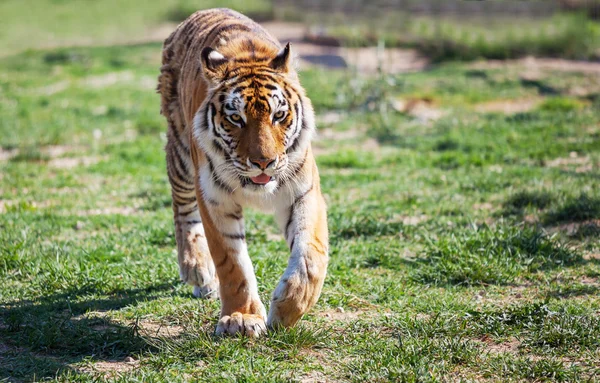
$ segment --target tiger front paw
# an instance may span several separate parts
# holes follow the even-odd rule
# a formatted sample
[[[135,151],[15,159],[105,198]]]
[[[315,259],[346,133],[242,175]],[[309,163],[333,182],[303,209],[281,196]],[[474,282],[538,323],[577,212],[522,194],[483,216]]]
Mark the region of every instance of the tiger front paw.
[[[312,307],[319,297],[322,285],[322,281],[312,280],[302,273],[296,273],[291,276],[280,281],[273,294],[267,324],[269,328],[286,327],[291,327],[295,325],[308,310]]]
[[[190,262],[191,263],[184,262],[180,267],[180,277],[183,282],[193,286],[193,295],[198,298],[213,299],[217,299],[219,296],[219,281],[213,268],[207,267],[198,263]]]
[[[255,338],[265,334],[267,330],[264,318],[263,316],[256,314],[243,314],[239,312],[235,312],[230,315],[224,315],[219,321],[216,330],[216,334],[220,336],[223,335],[240,335]]]

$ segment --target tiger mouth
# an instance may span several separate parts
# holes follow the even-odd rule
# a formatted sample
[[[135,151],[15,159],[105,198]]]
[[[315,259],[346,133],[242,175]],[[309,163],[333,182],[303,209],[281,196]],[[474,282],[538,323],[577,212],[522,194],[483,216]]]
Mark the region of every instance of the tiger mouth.
[[[250,177],[251,182],[256,185],[265,185],[271,181],[272,180],[272,176],[270,176],[264,173],[263,173],[258,176],[252,177]]]

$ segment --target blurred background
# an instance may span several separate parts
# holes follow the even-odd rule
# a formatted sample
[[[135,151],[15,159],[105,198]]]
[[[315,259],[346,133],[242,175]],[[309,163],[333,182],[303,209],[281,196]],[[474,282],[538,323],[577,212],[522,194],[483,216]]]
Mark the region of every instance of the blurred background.
[[[222,381],[533,381],[596,381],[600,375],[600,39],[600,0],[333,0],[0,0],[0,381],[146,381],[169,382],[222,377]],[[192,299],[191,288],[179,283],[169,186],[165,169],[165,123],[156,89],[163,40],[192,12],[216,6],[237,9],[258,21],[297,54],[300,78],[316,110],[318,133],[313,145],[328,206],[331,262],[322,297],[297,330],[272,333],[265,341],[214,340],[211,336],[219,309],[218,302]],[[249,209],[245,214],[248,245],[264,303],[282,274],[289,252],[272,217]]]
[[[3,22],[0,31],[1,47],[0,54],[5,55],[28,49],[79,45],[147,42],[163,40],[174,27],[197,9],[215,7],[230,7],[240,11],[260,22],[267,22],[277,34],[292,41],[331,47],[358,47],[382,46],[389,48],[410,48],[432,61],[517,58],[529,55],[578,59],[600,59],[598,34],[599,4],[597,0],[491,0],[483,1],[445,0],[380,0],[365,2],[354,0],[320,1],[314,0],[257,0],[251,1],[229,0],[224,1],[204,0],[126,1],[108,0],[93,1],[77,0],[32,0],[26,1],[4,0],[0,5]],[[332,65],[349,65],[340,60]]]

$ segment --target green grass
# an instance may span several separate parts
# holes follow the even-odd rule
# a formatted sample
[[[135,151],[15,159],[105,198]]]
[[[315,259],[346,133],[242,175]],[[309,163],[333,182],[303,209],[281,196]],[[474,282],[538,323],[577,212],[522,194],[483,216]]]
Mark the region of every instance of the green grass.
[[[582,14],[559,13],[551,17],[534,18],[519,16],[484,15],[467,17],[445,16],[422,16],[399,12],[380,14],[366,18],[361,14],[350,19],[339,14],[335,18],[328,14],[302,13],[302,20],[307,23],[326,27],[324,35],[335,40],[345,46],[376,46],[382,43],[387,47],[403,47],[414,48],[435,62],[458,60],[491,59],[504,59],[517,58],[529,55],[547,57],[560,57],[574,59],[583,59],[598,58],[600,29],[596,23]]]
[[[3,21],[0,31],[0,56],[32,48],[79,45],[104,45],[127,42],[158,41],[157,32],[162,26],[169,25],[171,29],[196,10],[219,7],[229,7],[259,18],[268,18],[272,12],[272,3],[267,0],[242,1],[238,0],[164,0],[158,1],[124,0],[73,1],[65,0],[41,0],[29,1],[30,7],[21,0],[5,0],[0,3],[0,11]]]
[[[600,121],[597,103],[584,96],[573,96],[571,89],[584,87],[591,95],[600,93],[593,76],[542,71],[536,85],[520,80],[518,67],[476,70],[456,63],[390,78],[358,78],[342,72],[304,71],[300,75],[319,114],[339,112],[341,121],[324,126],[315,146],[329,212],[331,261],[321,300],[296,329],[276,331],[259,340],[213,338],[220,303],[193,299],[190,288],[179,283],[168,184],[163,153],[165,125],[154,88],[158,73],[160,44],[150,43],[130,46],[67,48],[28,52],[0,59],[0,146],[8,158],[0,162],[0,379],[12,382],[40,381],[79,382],[106,381],[137,382],[221,381],[268,382],[314,380],[365,382],[370,381],[596,381],[600,379],[599,279]],[[255,266],[261,295],[265,303],[285,267],[288,251],[271,217],[251,210],[247,216],[249,251]],[[444,113],[433,121],[392,109],[394,99],[423,99]],[[482,112],[477,106],[497,99],[518,101],[536,97],[541,103],[521,113]]]

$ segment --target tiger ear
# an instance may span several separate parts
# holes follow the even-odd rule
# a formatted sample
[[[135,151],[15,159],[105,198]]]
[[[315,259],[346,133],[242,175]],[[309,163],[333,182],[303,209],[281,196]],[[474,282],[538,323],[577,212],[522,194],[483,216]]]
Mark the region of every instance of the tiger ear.
[[[272,59],[270,63],[270,67],[276,70],[284,72],[289,72],[291,68],[290,69],[291,57],[291,52],[290,43],[288,42],[284,48],[280,50],[276,57]]]
[[[212,82],[217,82],[223,78],[226,72],[227,68],[228,59],[216,50],[210,47],[205,47],[201,53],[201,61],[204,73],[206,79]]]

